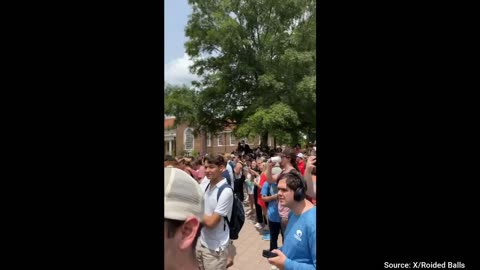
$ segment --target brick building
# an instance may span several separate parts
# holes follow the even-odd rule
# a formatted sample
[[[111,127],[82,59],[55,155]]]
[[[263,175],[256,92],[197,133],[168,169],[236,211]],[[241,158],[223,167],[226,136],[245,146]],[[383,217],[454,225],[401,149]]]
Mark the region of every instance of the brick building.
[[[188,127],[186,124],[181,124],[174,128],[175,121],[175,117],[165,117],[164,122],[164,147],[165,151],[164,155],[180,156],[186,154],[191,155],[194,153],[201,153],[220,154],[236,150],[239,141],[232,133],[233,127],[227,127],[221,132],[217,134],[207,134],[205,139],[205,135],[201,135],[193,136],[193,128]],[[252,149],[260,145],[260,137],[258,137],[253,141],[248,141],[247,139],[243,139]],[[273,138],[269,137],[268,142],[269,147],[273,145]]]

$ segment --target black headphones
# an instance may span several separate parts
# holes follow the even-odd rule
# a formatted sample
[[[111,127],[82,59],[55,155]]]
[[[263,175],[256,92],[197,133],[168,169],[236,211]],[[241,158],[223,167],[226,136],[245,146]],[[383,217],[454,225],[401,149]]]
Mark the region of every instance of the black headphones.
[[[294,200],[299,202],[300,201],[304,200],[306,197],[306,186],[302,177],[297,171],[293,170],[288,173],[292,172],[292,175],[296,175],[294,176],[299,179],[302,184],[301,186],[297,188],[294,192]]]

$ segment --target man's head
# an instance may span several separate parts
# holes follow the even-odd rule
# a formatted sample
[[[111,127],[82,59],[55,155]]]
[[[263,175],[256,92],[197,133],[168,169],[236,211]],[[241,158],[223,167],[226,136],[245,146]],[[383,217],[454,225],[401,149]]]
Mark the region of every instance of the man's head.
[[[198,170],[203,164],[202,160],[203,159],[200,158],[196,159],[193,163],[193,168],[194,170]]]
[[[164,221],[164,245],[165,257],[170,258],[177,258],[177,260],[186,260],[195,261],[195,248],[200,232],[204,206],[203,193],[200,187],[196,181],[184,171],[176,168],[169,167],[164,169],[165,174],[164,179],[164,186],[165,190],[164,199],[165,208]],[[164,269],[178,269],[175,265],[175,261],[169,260],[165,260]]]
[[[296,157],[296,159],[297,163],[303,160],[304,160],[305,157],[303,153],[298,153]]]
[[[264,157],[260,156],[261,157],[258,157],[256,161],[257,161],[257,165],[260,169],[261,168],[263,163],[264,163]]]
[[[296,156],[297,154],[294,149],[285,149],[283,152],[278,154],[282,159],[280,163],[281,168],[285,168],[288,165],[294,166],[296,168],[295,166],[296,162]]]
[[[205,159],[205,174],[208,179],[215,182],[220,181],[222,177],[222,172],[224,171],[226,162],[223,156],[221,155],[217,155],[215,156],[210,156]]]
[[[165,158],[164,163],[164,167],[170,166],[178,168],[179,166],[179,164],[177,160],[171,156],[167,155]]]
[[[234,155],[229,153],[225,153],[223,156],[226,164],[232,159],[234,158],[231,158],[235,156]]]
[[[278,182],[278,197],[280,205],[285,207],[292,208],[296,204],[306,199],[306,190],[307,188],[301,174],[294,170],[291,171],[284,175]]]

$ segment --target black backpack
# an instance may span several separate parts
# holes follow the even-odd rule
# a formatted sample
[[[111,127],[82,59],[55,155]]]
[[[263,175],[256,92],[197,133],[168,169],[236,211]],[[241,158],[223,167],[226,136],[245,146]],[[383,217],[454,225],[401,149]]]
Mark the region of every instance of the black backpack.
[[[233,201],[231,219],[229,222],[228,217],[224,216],[224,218],[229,227],[230,240],[235,240],[239,238],[239,233],[245,221],[245,212],[243,206],[241,202],[238,198],[234,192],[233,195]],[[233,190],[230,185],[227,183],[219,187],[217,194],[217,202],[222,192],[225,188],[229,188]],[[209,189],[210,184],[208,184],[205,190],[205,192]],[[226,229],[224,225],[224,230]]]

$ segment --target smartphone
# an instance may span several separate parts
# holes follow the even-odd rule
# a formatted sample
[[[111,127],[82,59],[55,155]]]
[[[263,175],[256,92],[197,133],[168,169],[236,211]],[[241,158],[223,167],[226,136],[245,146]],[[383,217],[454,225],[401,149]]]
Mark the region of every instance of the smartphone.
[[[271,258],[276,257],[279,255],[268,250],[263,250],[262,255],[262,256],[266,258]]]

